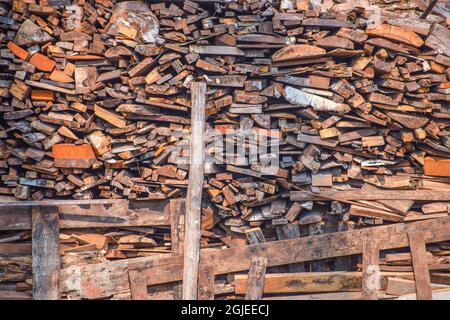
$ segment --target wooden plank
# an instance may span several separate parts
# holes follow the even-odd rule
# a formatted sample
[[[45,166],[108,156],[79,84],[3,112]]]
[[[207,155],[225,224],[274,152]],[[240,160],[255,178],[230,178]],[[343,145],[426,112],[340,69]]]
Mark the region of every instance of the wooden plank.
[[[200,253],[200,244],[201,201],[204,173],[204,132],[206,93],[206,84],[202,82],[195,82],[191,84],[191,98],[192,102],[191,121],[191,128],[189,159],[190,159],[189,170],[189,184],[186,199],[186,214],[185,229],[184,252],[183,297],[184,300],[193,300],[197,298],[198,280],[198,268]]]
[[[361,292],[335,292],[331,293],[324,293],[312,294],[292,295],[282,296],[276,295],[278,296],[264,298],[263,300],[320,300],[361,300]]]
[[[393,277],[388,277],[387,281],[386,292],[387,294],[400,296],[403,295],[414,293],[416,292],[416,286],[415,281],[411,280]],[[436,284],[431,284],[431,287],[433,291],[437,289],[439,289],[447,287],[446,285]]]
[[[264,289],[264,283],[266,271],[267,263],[267,258],[263,257],[257,257],[252,259],[247,281],[247,288],[245,296],[245,300],[261,300],[263,295]]]
[[[379,300],[379,291],[381,288],[381,280],[379,262],[379,247],[377,238],[372,236],[372,237],[369,236],[363,240],[362,259],[363,266],[362,279],[362,300]]]
[[[169,214],[169,202],[165,200],[163,201],[131,201],[120,199],[110,199],[106,200],[54,200],[11,202],[0,202],[0,230],[27,230],[31,229],[31,211],[33,207],[58,207],[59,211],[59,224],[60,228],[79,228],[102,227],[133,226],[166,226],[170,225]]]
[[[300,191],[290,191],[290,201],[322,200],[328,198],[338,201],[363,200],[411,200],[442,201],[450,201],[450,193],[446,191],[432,190],[395,190],[395,192],[388,190],[372,190],[369,192],[365,192],[359,189],[354,189],[343,191],[321,188],[320,193],[316,194]]]
[[[215,288],[215,281],[214,266],[208,264],[200,263],[199,269],[198,290],[198,300],[214,300]]]
[[[32,219],[33,223],[32,234],[33,241],[32,244],[32,279],[33,283],[32,294],[34,300],[59,300],[61,296],[60,291],[60,267],[59,232],[58,213],[56,208],[41,208],[37,207],[32,209]]]
[[[256,255],[268,258],[268,266],[274,266],[362,253],[362,239],[371,233],[378,238],[381,250],[406,247],[409,245],[405,223],[397,223],[388,225],[362,229],[284,240],[274,241],[253,245],[225,249],[221,250],[203,249],[201,255],[203,261],[207,261],[215,266],[216,275],[246,270],[250,269],[251,257]],[[130,259],[82,266],[74,266],[62,270],[64,291],[78,297],[93,297],[98,298],[108,296],[116,292],[126,291],[129,286],[128,277],[123,277],[124,270],[128,269],[128,264],[139,261],[144,263],[147,285],[177,281],[183,279],[183,257],[167,255],[158,255],[150,257]],[[423,230],[423,236],[426,243],[445,241],[450,240],[450,217],[431,219],[408,223],[417,226],[418,230]],[[73,279],[79,279],[74,285]],[[95,278],[91,275],[95,274]]]
[[[172,255],[183,255],[184,243],[184,233],[185,207],[185,199],[174,199],[170,201],[170,215],[171,223],[170,221],[171,231],[171,239]],[[173,286],[173,294],[175,300],[180,300],[182,297],[182,283],[175,283]]]
[[[450,288],[444,288],[442,289],[433,290],[432,292],[432,299],[435,300],[450,300]],[[418,299],[416,293],[414,293],[410,294],[404,295],[394,299],[395,300],[421,300],[419,299]]]
[[[362,292],[362,284],[363,272],[356,271],[344,272],[339,272],[333,271],[331,272],[309,272],[287,273],[273,273],[265,275],[264,290],[264,294],[303,293],[346,292]],[[381,272],[380,276],[382,288],[386,288],[388,278],[392,278],[413,279],[413,272]],[[245,274],[234,275],[235,294],[241,295],[246,294],[249,275]]]
[[[429,271],[427,258],[427,254],[424,237],[420,229],[413,225],[407,225],[407,232],[409,241],[413,267],[414,271],[414,277],[416,285],[417,300],[432,300],[432,293],[430,275]]]

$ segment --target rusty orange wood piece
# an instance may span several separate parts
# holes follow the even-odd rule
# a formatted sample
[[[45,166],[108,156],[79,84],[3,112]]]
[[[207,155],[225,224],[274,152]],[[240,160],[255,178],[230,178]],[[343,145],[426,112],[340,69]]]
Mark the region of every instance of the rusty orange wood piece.
[[[39,53],[35,53],[30,59],[30,63],[36,66],[36,68],[42,71],[47,72],[51,72],[54,68],[56,64],[56,62],[43,55]]]
[[[9,41],[7,45],[8,49],[16,56],[20,59],[25,60],[28,58],[29,54],[28,52],[13,42],[11,41]]]
[[[450,177],[450,159],[435,157],[426,157],[424,160],[424,172],[426,175],[435,176],[445,176]]]
[[[96,159],[94,152],[90,144],[85,144],[81,145],[67,144],[55,144],[52,148],[52,153],[54,160],[55,167],[64,168],[89,168],[93,164]]]

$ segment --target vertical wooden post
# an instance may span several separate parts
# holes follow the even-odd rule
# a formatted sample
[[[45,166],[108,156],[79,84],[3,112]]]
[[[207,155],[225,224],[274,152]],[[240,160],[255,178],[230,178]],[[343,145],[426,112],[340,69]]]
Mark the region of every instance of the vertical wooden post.
[[[185,235],[184,248],[183,293],[183,300],[197,300],[199,259],[200,239],[201,201],[204,172],[204,130],[205,114],[206,84],[202,82],[195,82],[191,84],[191,125],[190,148],[189,183],[187,192],[186,203]]]
[[[171,234],[171,243],[172,255],[183,255],[184,237],[185,211],[185,199],[172,199],[170,202],[170,212]],[[181,282],[178,282],[173,285],[174,300],[178,300],[182,299],[182,286]]]
[[[199,270],[199,283],[198,300],[214,300],[215,286],[215,278],[214,267],[208,264],[200,263]]]
[[[420,230],[412,225],[407,225],[407,232],[410,245],[410,249],[412,260],[416,290],[417,300],[432,300],[432,295],[431,282],[427,258],[427,254],[425,242],[422,234]]]
[[[248,277],[247,289],[245,297],[245,300],[261,300],[263,295],[264,289],[264,283],[266,271],[267,263],[267,258],[263,257],[256,257],[258,258],[253,258],[251,264]]]
[[[363,241],[362,261],[363,265],[362,280],[362,300],[379,300],[379,291],[381,288],[381,277],[379,265],[379,246],[375,235],[372,237],[366,237]]]
[[[128,271],[129,279],[130,283],[131,299],[134,300],[148,300],[148,296],[147,289],[145,272],[142,270],[137,269],[133,269]]]
[[[33,285],[32,292],[34,300],[56,300],[60,299],[60,264],[59,219],[57,207],[32,207],[32,281]]]

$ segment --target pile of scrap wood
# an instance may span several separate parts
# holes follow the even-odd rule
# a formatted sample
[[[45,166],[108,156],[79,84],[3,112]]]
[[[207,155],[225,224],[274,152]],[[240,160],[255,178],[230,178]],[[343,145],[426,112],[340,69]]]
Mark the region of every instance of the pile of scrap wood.
[[[447,221],[450,202],[450,2],[440,1],[431,8],[425,0],[376,6],[367,0],[313,0],[161,1],[16,0],[0,4],[0,199],[4,203],[19,200],[38,201],[115,199],[125,206],[115,216],[104,207],[95,220],[93,210],[71,212],[72,206],[60,210],[62,266],[68,277],[76,266],[87,266],[76,274],[96,277],[91,269],[106,265],[119,273],[136,257],[156,266],[173,265],[174,273],[155,281],[149,271],[146,281],[154,297],[179,297],[171,282],[179,281],[183,218],[178,200],[185,196],[189,175],[187,140],[190,132],[190,86],[195,80],[208,83],[205,130],[206,158],[203,194],[201,248],[207,252],[227,249],[231,255],[274,243],[298,244],[299,239],[315,239],[339,231],[349,235],[366,227],[385,228],[392,223],[404,226],[403,222]],[[361,283],[367,265],[357,255],[363,252],[362,248],[339,255],[319,253],[287,262],[279,256],[247,262],[235,269],[223,267],[208,297],[243,297],[254,274],[264,277],[267,263],[266,295],[318,293],[304,298],[357,298],[368,297]],[[0,261],[0,296],[20,297],[30,289],[31,257],[30,211],[15,211],[10,208],[0,211],[0,254],[9,257]],[[403,243],[377,249],[386,251],[376,263],[381,273],[381,290],[387,299],[415,292],[413,252],[393,250],[408,245]],[[450,284],[450,277],[441,271],[448,269],[449,242],[427,246],[433,290]],[[62,288],[64,295],[74,298],[127,298],[131,296],[128,276],[119,283],[111,282],[111,291],[85,292],[83,288]],[[230,274],[251,269],[251,276]],[[444,236],[424,242],[448,241]],[[292,283],[306,283],[305,287],[288,285]],[[338,296],[323,292],[342,292]]]

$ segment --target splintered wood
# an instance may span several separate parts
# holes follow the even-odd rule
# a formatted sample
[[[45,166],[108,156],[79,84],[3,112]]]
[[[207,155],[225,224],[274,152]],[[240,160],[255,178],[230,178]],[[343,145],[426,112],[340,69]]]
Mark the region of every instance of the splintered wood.
[[[201,210],[199,243],[190,231],[186,240],[196,255],[191,270],[201,270],[198,279],[190,279],[191,293],[201,299],[287,298],[300,299],[425,299],[450,297],[450,230],[448,220],[450,199],[450,12],[447,1],[412,0],[407,3],[379,4],[364,0],[270,0],[115,1],[53,0],[0,2],[0,258],[0,298],[29,298],[40,266],[31,266],[31,253],[35,261],[39,243],[31,240],[46,228],[59,231],[59,245],[52,243],[51,273],[58,262],[53,253],[61,252],[61,292],[45,293],[34,287],[35,297],[83,299],[181,299],[185,226],[192,230],[191,212]],[[191,91],[199,84],[207,88],[202,107],[191,101]],[[189,153],[204,143],[204,163],[193,168]],[[205,123],[190,123],[198,108],[205,108]],[[51,225],[34,225],[35,218],[44,219],[51,208]],[[200,181],[192,203],[192,181]],[[190,141],[191,130],[202,140]],[[379,231],[365,232],[366,226]]]

